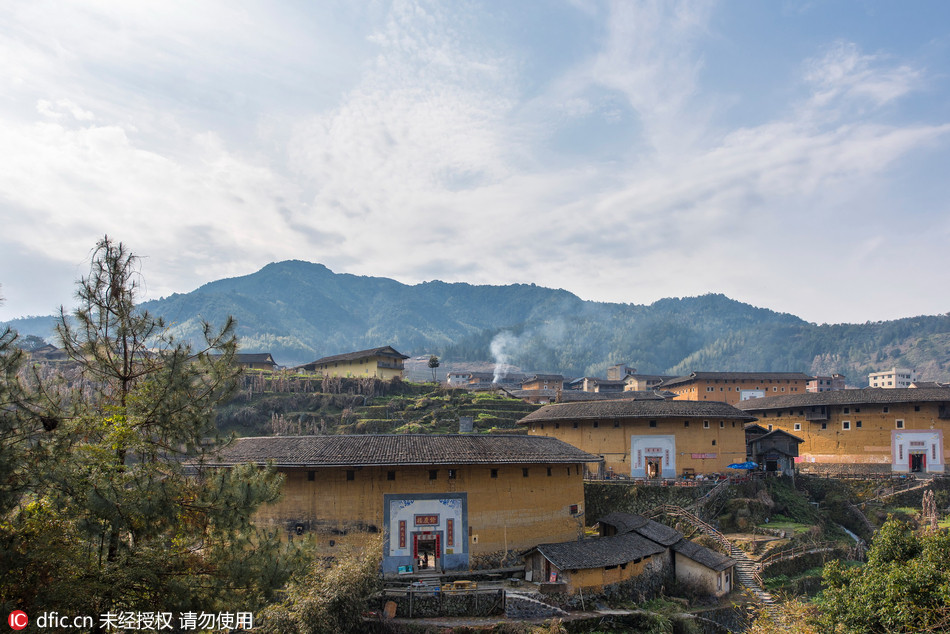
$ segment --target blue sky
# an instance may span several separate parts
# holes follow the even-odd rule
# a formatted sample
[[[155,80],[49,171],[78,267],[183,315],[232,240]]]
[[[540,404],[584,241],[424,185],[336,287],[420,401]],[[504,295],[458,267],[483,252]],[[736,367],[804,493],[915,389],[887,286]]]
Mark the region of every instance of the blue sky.
[[[323,263],[335,271],[394,278],[408,284],[432,279],[497,284],[521,282],[566,289],[585,299],[635,303],[714,292],[821,323],[860,322],[950,311],[950,178],[950,3],[941,1],[724,2],[302,2],[51,2],[7,3],[0,21],[0,149],[0,319],[53,312],[60,304],[71,305],[73,289],[96,240],[107,233],[141,255],[148,298],[189,291],[213,279],[248,274],[273,261],[299,259]]]

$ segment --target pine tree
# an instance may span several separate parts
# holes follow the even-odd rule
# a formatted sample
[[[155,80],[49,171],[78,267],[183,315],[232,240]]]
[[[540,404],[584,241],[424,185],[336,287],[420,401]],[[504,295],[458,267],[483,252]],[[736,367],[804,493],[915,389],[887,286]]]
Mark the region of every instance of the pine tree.
[[[255,528],[251,516],[260,505],[278,498],[281,478],[274,471],[246,465],[223,471],[205,467],[220,443],[214,423],[214,407],[233,393],[240,372],[232,362],[237,347],[232,319],[217,330],[204,324],[204,344],[197,348],[172,338],[163,321],[136,307],[139,284],[138,260],[124,245],[105,238],[96,245],[89,274],[78,283],[79,306],[71,316],[62,309],[57,334],[80,378],[72,383],[60,420],[33,468],[41,475],[32,493],[22,498],[12,519],[21,540],[15,545],[22,556],[17,582],[0,582],[3,601],[11,605],[98,615],[120,611],[248,611],[260,606],[293,570],[294,558],[276,536]]]

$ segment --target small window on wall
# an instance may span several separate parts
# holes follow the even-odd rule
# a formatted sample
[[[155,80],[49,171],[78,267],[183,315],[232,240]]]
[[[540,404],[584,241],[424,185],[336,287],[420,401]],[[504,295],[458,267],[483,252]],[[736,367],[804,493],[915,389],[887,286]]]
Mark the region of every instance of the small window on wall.
[[[821,425],[821,430],[827,430],[827,424],[826,422],[822,422]]]
[[[889,408],[888,406],[884,406],[883,409],[883,413],[889,413]]]
[[[773,429],[773,425],[771,424],[770,423],[767,427],[768,431],[772,431]]]
[[[307,480],[313,482],[311,481],[315,481],[315,471],[308,471],[307,476]]]
[[[527,468],[522,468],[523,476],[524,477],[526,478],[529,477],[529,469]]]
[[[855,427],[858,428],[862,428],[862,421],[859,420],[855,422]]]
[[[704,420],[703,423],[703,428],[705,429],[709,429],[710,427],[709,421],[708,420]]]
[[[920,406],[919,405],[915,405],[914,407],[914,411],[917,412],[921,411],[920,410]]]
[[[613,427],[615,428],[619,428],[620,426],[620,421],[618,420],[614,420],[613,423]]]
[[[598,428],[599,426],[599,421],[594,421],[592,426],[594,427],[592,428]]]
[[[388,471],[387,474],[387,480],[390,481],[395,481],[396,479],[396,472],[394,471]]]
[[[548,477],[552,476],[552,469],[551,467],[547,467],[547,475]]]
[[[351,481],[355,480],[355,471],[353,470],[347,470],[346,473],[346,479],[347,481]]]
[[[571,515],[577,515],[579,511],[579,509],[578,505],[574,504],[575,505],[570,505],[569,509]]]
[[[724,422],[725,421],[720,421],[720,428],[724,428],[725,427]]]
[[[843,413],[846,414],[850,413],[850,411],[849,407],[844,407],[843,409]]]
[[[429,480],[436,480],[438,476],[438,470],[429,470]]]
[[[555,423],[555,429],[559,429],[560,425],[559,423]]]
[[[904,427],[904,420],[900,419],[899,419],[895,421],[896,428],[899,429],[903,429]]]
[[[684,421],[684,428],[688,428],[689,426],[689,421],[687,420],[688,421]]]
[[[457,477],[457,470],[455,469],[447,469],[448,479],[456,479]]]
[[[850,421],[842,421],[842,429],[845,430],[849,430],[851,429],[851,425]]]
[[[657,421],[655,420],[650,420],[649,423],[649,427],[652,428],[656,428],[657,426]]]
[[[498,469],[494,468],[491,469],[490,477],[493,478],[497,478],[498,476]]]
[[[577,421],[573,422],[573,428],[575,429],[579,428],[577,427],[579,426]]]
[[[794,431],[801,431],[802,427],[802,424],[800,423],[795,423],[794,426]]]
[[[716,439],[713,439],[711,444],[713,445],[711,446],[716,446],[717,442]]]

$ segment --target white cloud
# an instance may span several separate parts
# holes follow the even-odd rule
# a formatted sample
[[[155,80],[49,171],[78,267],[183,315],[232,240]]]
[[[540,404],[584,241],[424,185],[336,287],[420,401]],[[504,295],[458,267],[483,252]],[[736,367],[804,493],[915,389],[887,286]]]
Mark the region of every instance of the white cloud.
[[[829,48],[824,56],[806,61],[804,79],[815,88],[811,104],[818,107],[828,107],[837,99],[859,101],[877,108],[904,96],[922,86],[923,72],[906,64],[889,67],[883,67],[884,60],[881,56],[863,54],[854,42],[839,41]]]
[[[398,1],[378,3],[333,3],[302,7],[280,3],[77,3],[56,10],[42,2],[16,5],[0,37],[0,143],[0,211],[6,244],[74,265],[106,231],[149,258],[150,289],[155,295],[186,290],[216,277],[248,273],[271,260],[302,258],[357,273],[395,277],[408,282],[437,278],[484,283],[530,282],[567,288],[589,298],[637,301],[716,290],[737,290],[775,302],[815,294],[786,284],[781,296],[772,279],[795,279],[802,259],[840,263],[851,276],[881,244],[889,204],[905,194],[889,180],[907,155],[946,150],[946,121],[907,121],[897,115],[933,75],[891,52],[865,53],[858,43],[838,40],[806,60],[786,63],[803,74],[786,78],[799,97],[745,126],[727,126],[719,108],[730,101],[701,82],[719,6],[711,2],[575,2],[568,31],[591,35],[541,81],[526,74],[548,62],[529,42],[543,26],[530,18],[504,32],[495,21],[507,18],[496,6]]]

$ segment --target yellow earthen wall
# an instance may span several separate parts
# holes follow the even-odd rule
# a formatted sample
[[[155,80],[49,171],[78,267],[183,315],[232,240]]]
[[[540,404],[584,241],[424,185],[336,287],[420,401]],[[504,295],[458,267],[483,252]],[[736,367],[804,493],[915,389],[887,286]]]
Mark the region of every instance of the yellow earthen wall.
[[[392,364],[394,360],[390,357],[374,357],[353,361],[343,361],[317,366],[316,370],[326,376],[353,377],[375,377],[385,380],[389,380],[396,376],[403,378],[403,368],[395,368],[378,367],[378,363]]]
[[[648,557],[637,563],[628,563],[623,567],[618,566],[609,570],[604,568],[581,569],[574,571],[562,571],[561,576],[569,586],[572,592],[580,588],[585,590],[590,589],[597,592],[607,585],[619,583],[638,576],[644,573],[652,558]]]
[[[277,503],[262,508],[257,515],[258,522],[285,527],[294,522],[308,523],[318,535],[317,541],[325,547],[331,538],[337,546],[356,539],[351,535],[371,526],[382,532],[384,527],[384,494],[467,493],[468,522],[478,543],[469,538],[469,551],[471,555],[515,549],[526,549],[541,543],[574,540],[582,534],[584,523],[583,465],[552,464],[548,465],[498,465],[494,467],[477,465],[439,466],[436,480],[429,480],[429,467],[368,467],[354,470],[354,479],[347,482],[344,468],[316,469],[314,481],[307,481],[308,469],[286,469],[283,496]],[[456,469],[457,479],[448,479],[448,468]],[[388,471],[395,471],[395,481],[387,480]],[[570,505],[577,505],[578,514],[570,514]],[[499,472],[496,478],[490,477],[493,468]],[[528,477],[524,477],[523,468],[528,468]]]
[[[765,396],[776,396],[806,393],[807,380],[787,379],[724,379],[712,380],[698,379],[692,382],[668,389],[676,395],[673,400],[719,401],[734,404],[740,402],[742,390],[762,390],[766,392]]]
[[[627,475],[631,474],[631,436],[656,435],[674,435],[676,444],[676,465],[677,475],[681,475],[684,469],[691,468],[696,473],[728,472],[727,464],[746,461],[744,421],[689,417],[672,418],[658,418],[656,427],[649,427],[649,419],[631,419],[618,421],[620,427],[615,427],[614,419],[596,421],[587,420],[577,421],[577,429],[572,421],[533,423],[529,426],[529,434],[555,437],[591,454],[604,456],[604,469]],[[716,454],[716,458],[693,458],[691,454]],[[599,465],[591,464],[589,468],[596,471]],[[704,428],[704,421],[708,421],[710,427]]]
[[[919,431],[944,430],[944,463],[950,456],[946,445],[950,426],[950,420],[938,419],[938,403],[868,404],[847,406],[849,411],[844,413],[845,405],[827,405],[828,421],[807,421],[804,414],[809,408],[782,409],[779,417],[775,411],[749,411],[758,418],[757,424],[765,428],[780,429],[796,436],[804,441],[798,448],[802,463],[865,464],[890,465],[892,461],[892,431]],[[850,421],[850,430],[843,430],[843,421]],[[898,430],[897,420],[904,420],[903,430]],[[827,429],[821,430],[821,422],[827,422]],[[802,429],[794,429],[797,422]],[[861,421],[861,427],[857,428],[857,421]]]

